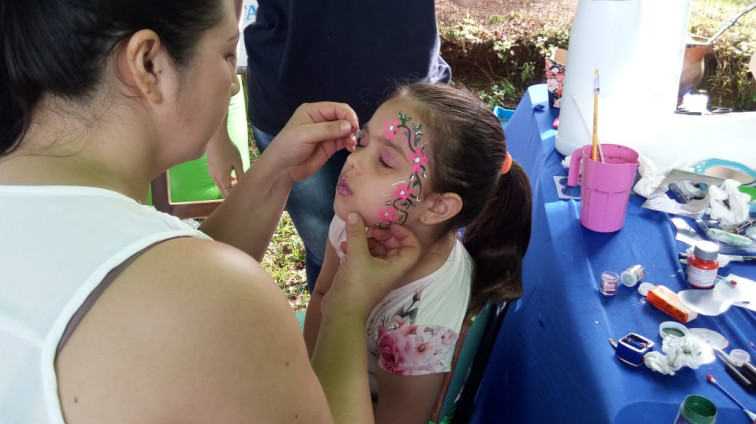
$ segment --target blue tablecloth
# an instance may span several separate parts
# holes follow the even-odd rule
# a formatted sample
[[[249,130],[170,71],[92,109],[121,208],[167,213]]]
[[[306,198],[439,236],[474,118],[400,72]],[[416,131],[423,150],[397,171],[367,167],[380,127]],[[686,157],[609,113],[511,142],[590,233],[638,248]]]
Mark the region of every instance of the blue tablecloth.
[[[747,415],[705,378],[710,373],[750,410],[756,411],[756,398],[735,383],[719,360],[696,369],[682,368],[675,376],[662,375],[643,366],[635,368],[617,360],[608,338],[617,340],[632,331],[655,341],[655,350],[662,352],[658,324],[673,319],[650,304],[635,289],[620,285],[617,295],[606,298],[599,291],[599,276],[603,270],[621,271],[635,264],[645,267],[644,281],[665,285],[676,292],[691,287],[685,282],[684,269],[676,256],[688,247],[674,239],[675,231],[667,214],[642,208],[643,198],[632,194],[624,227],[616,233],[595,233],[579,225],[579,201],[558,199],[553,176],[567,174],[560,164],[563,157],[555,150],[552,123],[558,115],[558,109],[549,109],[545,84],[530,87],[505,129],[509,148],[515,160],[523,165],[531,179],[534,193],[534,220],[533,233],[524,268],[525,295],[512,306],[505,317],[476,399],[472,423],[672,423],[681,403],[688,394],[701,394],[714,402],[718,409],[717,423],[748,423]],[[746,349],[756,360],[756,353],[747,343],[756,340],[756,314],[744,308],[733,307],[718,317],[700,316],[687,324],[688,328],[702,327],[717,331],[729,340],[728,352],[731,348]],[[756,281],[756,264],[730,264],[720,274],[733,273]]]

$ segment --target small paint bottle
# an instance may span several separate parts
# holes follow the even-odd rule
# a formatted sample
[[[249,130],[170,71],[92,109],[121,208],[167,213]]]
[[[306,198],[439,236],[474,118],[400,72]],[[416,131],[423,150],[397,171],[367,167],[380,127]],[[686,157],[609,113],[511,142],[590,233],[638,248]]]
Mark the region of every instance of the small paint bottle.
[[[625,270],[620,274],[620,279],[624,285],[628,287],[632,287],[636,285],[644,276],[644,269],[642,265],[636,264]]]
[[[687,280],[692,287],[700,289],[710,289],[713,287],[717,277],[717,273],[719,266],[717,259],[719,248],[716,243],[709,241],[698,241],[695,246],[693,254],[689,256],[687,270],[686,269]]]
[[[616,294],[618,285],[619,277],[617,273],[613,271],[603,271],[601,275],[601,279],[600,292],[604,295],[611,296]]]

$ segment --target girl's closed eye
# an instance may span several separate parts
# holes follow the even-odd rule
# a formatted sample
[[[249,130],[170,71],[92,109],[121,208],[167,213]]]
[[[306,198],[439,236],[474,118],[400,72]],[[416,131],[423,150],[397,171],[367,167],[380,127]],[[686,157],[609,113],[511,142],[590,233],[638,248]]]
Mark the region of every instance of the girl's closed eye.
[[[395,166],[396,162],[391,152],[387,149],[383,149],[380,154],[379,159],[380,162],[383,167],[388,168],[392,168]]]
[[[367,146],[368,140],[368,135],[362,130],[358,130],[356,133],[356,148],[363,148]]]

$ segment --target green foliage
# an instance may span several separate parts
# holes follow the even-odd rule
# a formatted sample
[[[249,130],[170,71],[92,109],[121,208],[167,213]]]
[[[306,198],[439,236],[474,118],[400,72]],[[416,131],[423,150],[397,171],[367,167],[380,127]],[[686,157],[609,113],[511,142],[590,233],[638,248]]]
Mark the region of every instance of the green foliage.
[[[288,214],[284,212],[261,264],[271,276],[272,276],[288,299],[294,310],[305,309],[309,300],[309,294],[307,290],[305,270],[305,251],[303,243],[296,230]]]
[[[507,19],[503,17],[498,15],[493,15],[489,17],[488,22],[488,26],[493,25],[505,22],[506,20]]]
[[[502,79],[502,80],[490,86],[485,90],[479,90],[478,93],[479,98],[487,104],[489,108],[493,109],[496,105],[503,105],[516,96],[517,89],[508,79]]]
[[[467,66],[460,67],[446,55],[455,72],[455,79],[478,90],[482,99],[490,105],[494,103],[513,109],[529,85],[544,82],[544,58],[550,55],[554,48],[568,49],[571,21],[558,14],[531,14],[523,5],[519,10],[508,12],[506,16],[495,15],[482,22],[467,17],[460,23],[451,23],[448,30],[441,29],[444,44],[451,45],[446,51],[459,53],[458,40],[465,39],[461,49]],[[710,108],[729,107],[737,111],[756,111],[756,82],[753,75],[747,70],[750,58],[756,51],[756,9],[740,18],[736,24],[727,30],[714,42],[706,56],[704,79],[696,89],[709,93]],[[734,18],[750,4],[753,0],[693,0],[690,12],[689,33],[708,38]],[[487,48],[498,59],[499,63],[491,63],[490,59],[479,52]],[[502,31],[491,30],[493,25],[504,26]],[[481,48],[475,48],[472,43],[482,44]],[[560,2],[554,2],[553,7],[558,7]]]
[[[748,63],[751,57],[756,51],[756,9],[742,16],[736,23],[713,42],[705,58],[705,71],[703,81],[697,88],[708,93],[710,107],[729,107],[735,110],[756,110],[756,82],[748,70]],[[704,0],[695,0],[692,5],[689,25],[691,34],[709,38],[727,25],[750,4],[752,0],[732,0],[726,1]]]
[[[262,262],[263,268],[271,275],[288,299],[291,306],[296,311],[306,308],[310,297],[307,289],[305,267],[305,250],[304,245],[295,228],[288,213],[284,211],[278,224]],[[253,163],[260,155],[253,138],[251,128],[249,128],[250,140],[250,162]]]
[[[466,18],[455,25],[440,30],[441,35],[446,39],[461,42],[477,42],[481,41],[480,35],[487,31],[473,19]]]

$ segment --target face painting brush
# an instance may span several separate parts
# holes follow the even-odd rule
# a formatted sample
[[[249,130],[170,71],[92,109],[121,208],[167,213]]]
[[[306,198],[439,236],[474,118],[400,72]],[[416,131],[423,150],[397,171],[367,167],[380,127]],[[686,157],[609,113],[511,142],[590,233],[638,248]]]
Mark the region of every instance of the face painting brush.
[[[722,392],[742,409],[755,424],[756,424],[756,413],[751,412],[720,385],[714,378],[711,374],[707,374],[707,381],[713,384]]]

